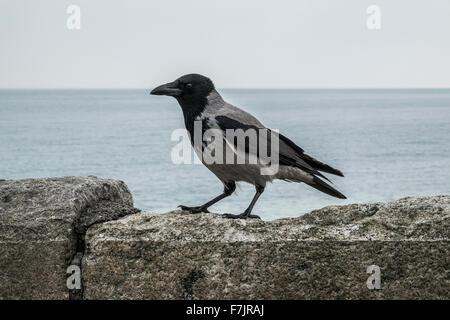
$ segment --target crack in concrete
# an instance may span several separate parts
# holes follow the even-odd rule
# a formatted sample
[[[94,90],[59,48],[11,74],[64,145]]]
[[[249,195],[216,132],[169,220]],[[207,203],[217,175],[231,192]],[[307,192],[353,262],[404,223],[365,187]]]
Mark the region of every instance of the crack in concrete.
[[[74,231],[72,245],[73,252],[68,266],[73,265],[77,265],[80,269],[81,285],[81,289],[69,289],[69,300],[84,300],[84,292],[82,262],[86,247],[85,242],[86,231],[92,226],[110,221],[117,220],[127,215],[139,213],[141,210],[129,205],[112,201],[111,199],[101,199],[92,206],[89,205],[81,211],[78,217],[75,221],[73,229]]]
[[[201,279],[205,278],[205,273],[201,270],[192,270],[186,277],[181,280],[181,284],[183,288],[183,291],[181,295],[181,298],[186,300],[190,300],[194,299],[194,284]]]

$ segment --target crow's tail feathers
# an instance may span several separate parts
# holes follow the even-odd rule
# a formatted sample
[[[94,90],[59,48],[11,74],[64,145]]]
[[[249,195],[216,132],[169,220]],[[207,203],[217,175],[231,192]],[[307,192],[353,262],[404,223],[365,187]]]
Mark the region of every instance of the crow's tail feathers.
[[[332,187],[318,177],[314,177],[313,183],[309,184],[312,187],[329,195],[332,196],[342,199],[347,199],[346,196],[341,193],[337,190]]]
[[[343,173],[339,170],[332,167],[308,155],[303,153],[302,155],[302,159],[314,168],[319,171],[325,172],[339,176],[344,177]]]

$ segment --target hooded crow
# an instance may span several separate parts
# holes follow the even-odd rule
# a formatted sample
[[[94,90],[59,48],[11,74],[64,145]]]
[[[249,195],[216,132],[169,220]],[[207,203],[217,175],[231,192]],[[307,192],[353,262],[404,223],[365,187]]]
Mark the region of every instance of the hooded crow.
[[[150,94],[172,96],[177,100],[182,110],[185,124],[195,151],[204,165],[220,179],[224,186],[224,190],[222,194],[202,205],[191,207],[180,205],[181,209],[193,213],[208,212],[210,206],[229,196],[235,191],[236,182],[242,181],[255,185],[256,193],[247,209],[241,214],[223,214],[227,218],[260,218],[251,214],[253,207],[265,188],[267,182],[277,179],[293,182],[303,182],[314,188],[327,194],[342,199],[347,199],[344,195],[325,182],[329,180],[320,172],[324,172],[344,177],[342,172],[304,153],[303,149],[285,136],[267,128],[252,115],[224,101],[209,78],[198,74],[187,74],[172,82],[160,86],[152,90]]]

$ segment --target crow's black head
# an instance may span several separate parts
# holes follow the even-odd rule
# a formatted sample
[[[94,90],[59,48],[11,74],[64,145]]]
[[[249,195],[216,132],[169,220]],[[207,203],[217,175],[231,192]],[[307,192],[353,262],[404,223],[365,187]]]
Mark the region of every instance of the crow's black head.
[[[189,74],[183,76],[172,82],[160,86],[152,90],[150,94],[157,95],[163,95],[172,96],[176,98],[181,102],[196,101],[194,100],[202,101],[208,96],[210,92],[214,90],[214,85],[212,81],[208,78],[204,76],[197,74]]]

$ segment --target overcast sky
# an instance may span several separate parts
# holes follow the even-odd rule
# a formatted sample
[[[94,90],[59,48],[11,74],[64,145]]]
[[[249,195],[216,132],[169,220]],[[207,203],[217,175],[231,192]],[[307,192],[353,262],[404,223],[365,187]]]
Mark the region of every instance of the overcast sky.
[[[174,79],[183,74],[195,72],[207,75],[221,88],[284,88],[407,87],[450,87],[450,0],[445,0],[329,0],[293,1],[231,0],[222,1],[204,0],[174,0],[166,1],[132,0],[122,1],[100,0],[0,0],[0,88],[148,88]],[[71,3],[81,7],[81,30],[69,30],[66,25],[69,15],[65,12]],[[368,5],[378,5],[381,10],[381,30],[369,30],[366,25]]]

